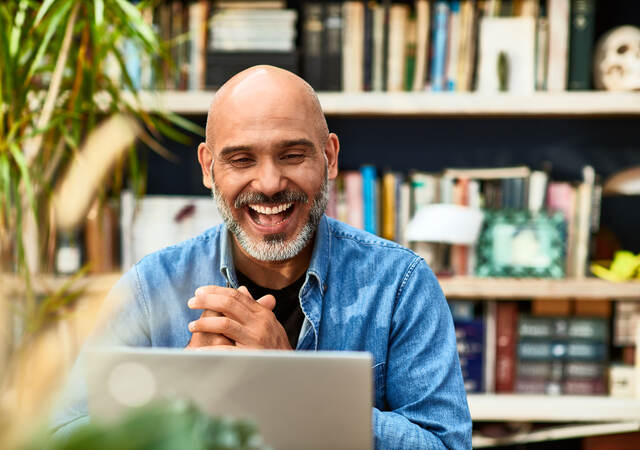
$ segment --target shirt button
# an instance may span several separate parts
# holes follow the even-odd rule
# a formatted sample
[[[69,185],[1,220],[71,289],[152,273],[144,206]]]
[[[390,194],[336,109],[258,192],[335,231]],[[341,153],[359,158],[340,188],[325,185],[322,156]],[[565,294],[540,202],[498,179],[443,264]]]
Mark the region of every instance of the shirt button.
[[[323,284],[323,290],[326,294],[326,292],[328,288],[327,284]]]

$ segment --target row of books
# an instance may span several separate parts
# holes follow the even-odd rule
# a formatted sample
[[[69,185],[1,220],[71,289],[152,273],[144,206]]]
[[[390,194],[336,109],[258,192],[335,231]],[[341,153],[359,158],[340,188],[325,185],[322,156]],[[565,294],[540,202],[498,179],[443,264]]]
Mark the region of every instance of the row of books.
[[[285,1],[241,1],[169,0],[143,11],[143,16],[170,46],[173,64],[165,66],[161,74],[155,74],[148,63],[151,56],[125,42],[127,72],[135,87],[146,89],[156,86],[177,90],[217,88],[233,74],[254,64],[273,64],[300,74],[317,90],[326,91],[502,91],[525,93],[540,90],[590,89],[591,83],[591,66],[594,24],[594,0],[416,0],[412,2],[372,1],[323,2],[317,1],[300,1],[300,10],[288,9]],[[119,64],[115,60],[108,70],[113,77],[121,76]]]
[[[341,47],[342,75],[341,89],[345,91],[465,91],[530,93],[536,90],[560,91],[568,89],[582,90],[591,88],[592,53],[594,40],[595,0],[416,0],[411,4],[387,1],[377,2],[346,1],[342,5],[342,43]],[[303,7],[303,26],[304,74],[318,89],[336,89],[336,81],[322,71],[339,59],[335,53],[337,47],[332,41],[340,36],[333,28],[340,5],[321,2],[306,2]],[[327,43],[322,48],[318,42]]]
[[[635,382],[628,369],[634,366],[634,360],[618,357],[620,344],[612,341],[609,325],[611,310],[609,302],[604,302],[598,311],[577,301],[573,312],[568,309],[561,315],[548,315],[544,307],[529,306],[526,302],[504,301],[492,302],[449,301],[455,325],[458,350],[466,388],[470,392],[491,392],[502,393],[594,395],[610,394],[618,396],[634,396],[635,392],[627,386]],[[616,309],[614,325],[625,317]],[[537,301],[538,304],[549,304],[551,301]],[[622,373],[628,373],[622,383]]]
[[[327,214],[351,225],[411,247],[424,257],[436,272],[450,272],[455,275],[468,275],[478,273],[474,246],[455,244],[455,240],[444,236],[441,241],[420,242],[411,240],[407,233],[408,225],[419,210],[433,204],[455,204],[476,210],[519,211],[533,221],[537,217],[561,215],[562,229],[557,244],[563,252],[562,275],[573,277],[585,277],[592,247],[592,238],[599,226],[601,190],[592,167],[584,167],[582,182],[550,181],[546,171],[531,171],[527,166],[474,169],[449,169],[439,173],[414,171],[407,175],[385,169],[381,174],[374,166],[364,166],[358,171],[343,171],[331,186]]]

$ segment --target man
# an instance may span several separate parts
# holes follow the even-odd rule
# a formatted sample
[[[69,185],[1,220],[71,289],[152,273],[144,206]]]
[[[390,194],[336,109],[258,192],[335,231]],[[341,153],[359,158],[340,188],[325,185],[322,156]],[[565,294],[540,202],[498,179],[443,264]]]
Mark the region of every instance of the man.
[[[370,351],[374,357],[375,403],[373,425],[376,448],[470,448],[471,424],[460,370],[451,315],[438,282],[423,260],[405,248],[324,216],[328,180],[336,177],[339,146],[337,135],[330,133],[316,95],[308,84],[289,72],[269,66],[256,66],[234,76],[216,94],[207,119],[206,141],[197,148],[204,183],[211,191],[225,222],[195,238],[147,256],[124,275],[111,294],[126,299],[121,310],[105,332],[111,342],[137,346]],[[82,405],[58,423],[62,425],[85,412]]]

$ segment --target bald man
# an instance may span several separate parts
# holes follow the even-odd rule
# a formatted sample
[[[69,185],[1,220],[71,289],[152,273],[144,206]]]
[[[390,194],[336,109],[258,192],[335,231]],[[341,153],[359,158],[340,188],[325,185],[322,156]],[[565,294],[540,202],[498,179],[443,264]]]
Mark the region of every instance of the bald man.
[[[377,449],[471,448],[471,423],[459,364],[451,315],[439,284],[424,261],[408,249],[324,216],[328,193],[328,181],[338,174],[339,137],[329,131],[313,88],[294,74],[269,66],[256,66],[234,76],[217,92],[208,116],[205,142],[197,146],[203,184],[209,188],[225,222],[197,237],[147,256],[125,274],[109,296],[125,300],[103,334],[109,342],[133,346],[228,349],[337,350],[369,351],[374,357],[375,403],[372,426]],[[86,415],[86,407],[81,403],[57,421],[59,427]]]

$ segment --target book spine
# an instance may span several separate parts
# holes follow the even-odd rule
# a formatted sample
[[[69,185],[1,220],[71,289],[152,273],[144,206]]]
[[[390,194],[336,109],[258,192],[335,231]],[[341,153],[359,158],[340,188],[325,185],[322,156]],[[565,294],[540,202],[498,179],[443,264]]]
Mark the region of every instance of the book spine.
[[[571,21],[569,59],[569,90],[588,90],[591,86],[592,60],[592,56],[595,26],[595,0],[572,0],[571,7]]]
[[[386,59],[384,56],[385,21],[385,12],[383,7],[376,4],[373,15],[373,72],[372,89],[375,91],[383,91],[384,87],[384,82],[383,77],[386,64]]]
[[[407,28],[405,44],[405,60],[403,77],[404,81],[404,91],[410,91],[413,89],[416,61],[416,53],[417,27],[415,17],[409,17],[407,23]]]
[[[415,70],[412,89],[414,91],[420,91],[424,90],[426,82],[427,65],[429,44],[430,12],[430,2],[426,0],[416,0],[416,51]]]
[[[404,86],[404,77],[406,61],[406,38],[408,14],[408,10],[407,5],[392,5],[390,9],[389,34],[389,48],[387,64],[388,72],[387,87],[387,91],[392,92],[398,92],[403,90]]]
[[[496,371],[496,381],[495,392],[500,393],[514,392],[515,387],[516,367],[516,352],[518,311],[517,303],[513,302],[499,302],[497,306],[497,314]]]
[[[363,60],[364,67],[363,68],[363,89],[366,91],[371,91],[373,84],[373,53],[374,45],[373,41],[374,25],[374,5],[364,0],[364,37]]]
[[[303,29],[302,33],[303,63],[302,67],[304,79],[316,90],[324,90],[323,53],[323,5],[318,2],[307,2],[303,4]]]
[[[396,175],[392,172],[388,172],[383,175],[382,184],[382,219],[381,236],[386,239],[393,240],[396,235],[396,221],[397,209],[396,182],[397,184]]]
[[[323,63],[324,75],[324,88],[328,91],[338,91],[342,90],[342,56],[343,48],[342,37],[344,20],[342,14],[342,4],[333,2],[325,5],[324,27],[324,59]]]
[[[376,235],[378,231],[378,220],[376,190],[376,186],[377,182],[376,177],[376,170],[374,166],[368,166],[370,165],[361,167],[362,183],[363,209],[364,211],[364,230]]]
[[[438,1],[435,6],[434,23],[433,48],[431,66],[431,89],[435,92],[443,91],[445,87],[445,72],[447,49],[447,27],[449,12],[449,7],[446,2]]]
[[[547,89],[550,91],[563,91],[567,89],[568,63],[569,25],[569,0],[547,0],[547,7],[549,22],[549,56],[547,80]]]
[[[342,59],[343,89],[347,92],[360,92],[363,90],[364,40],[364,6],[362,2],[350,1],[343,4],[343,16],[345,21],[343,31],[343,52]]]
[[[347,223],[353,227],[363,229],[364,227],[364,208],[363,185],[363,181],[362,174],[357,171],[349,171],[344,174],[345,195],[347,208]]]
[[[458,58],[460,43],[460,2],[455,0],[450,3],[450,13],[448,31],[448,38],[449,38],[447,54],[446,73],[446,91],[453,91],[457,90],[457,76]]]

